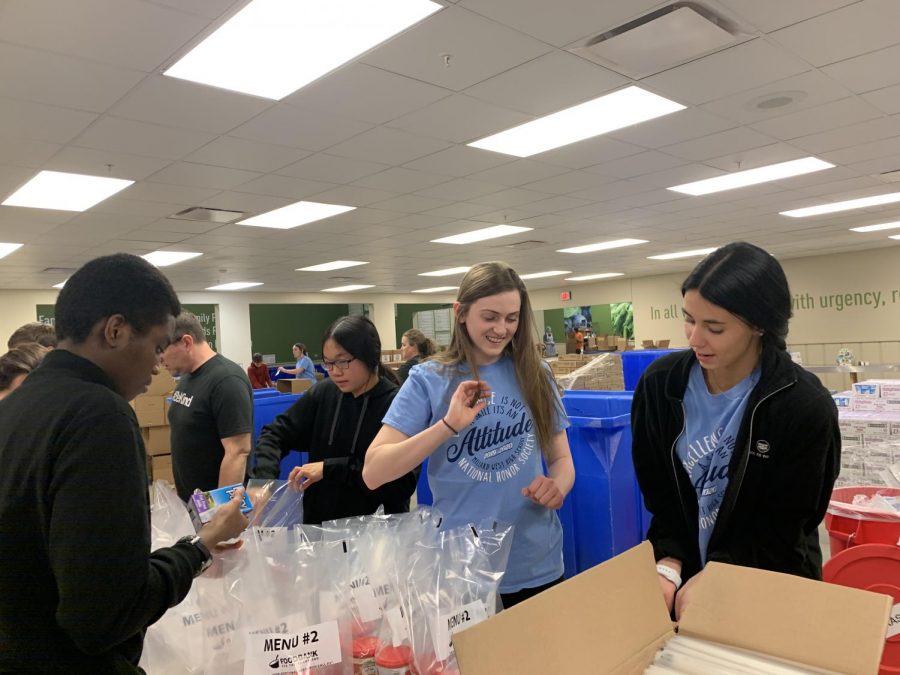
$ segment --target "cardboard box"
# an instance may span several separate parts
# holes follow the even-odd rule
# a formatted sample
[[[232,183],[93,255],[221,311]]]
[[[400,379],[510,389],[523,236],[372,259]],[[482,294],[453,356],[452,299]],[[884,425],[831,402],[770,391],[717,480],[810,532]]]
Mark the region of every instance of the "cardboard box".
[[[131,403],[135,411],[138,421],[140,427],[147,427],[162,426],[168,424],[165,414],[165,396],[161,395],[143,395],[135,398]]]
[[[496,675],[502,673],[525,675],[641,674],[660,648],[674,633],[660,590],[651,544],[646,542],[485,621],[452,636],[461,672],[467,675]],[[711,562],[693,588],[691,602],[678,626],[681,634],[751,650],[816,667],[846,673],[878,673],[892,599],[888,596],[771,572]]]
[[[151,480],[166,480],[174,485],[174,476],[171,455],[158,455],[150,457],[151,463]]]
[[[173,392],[176,386],[176,382],[169,372],[163,368],[160,373],[154,376],[148,389],[142,396],[154,396],[165,395]]]
[[[314,384],[311,380],[304,378],[300,379],[280,379],[275,382],[278,391],[284,393],[301,393],[310,388]]]
[[[142,427],[141,431],[145,446],[146,451],[148,455],[167,455],[171,454],[171,438],[169,426],[158,426],[154,427]]]

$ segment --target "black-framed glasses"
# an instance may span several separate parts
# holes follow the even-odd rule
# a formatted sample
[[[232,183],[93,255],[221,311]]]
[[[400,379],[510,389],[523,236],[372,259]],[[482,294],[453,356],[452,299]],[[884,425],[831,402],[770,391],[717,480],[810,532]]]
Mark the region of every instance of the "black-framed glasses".
[[[356,360],[356,356],[348,359],[341,359],[333,361],[323,360],[322,365],[325,370],[330,372],[336,367],[342,371],[346,370],[349,366],[351,362]]]

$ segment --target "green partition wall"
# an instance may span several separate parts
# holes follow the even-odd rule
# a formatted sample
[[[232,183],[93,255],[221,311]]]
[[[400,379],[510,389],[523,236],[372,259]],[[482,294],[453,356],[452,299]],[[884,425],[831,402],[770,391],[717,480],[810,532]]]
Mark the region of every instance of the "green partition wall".
[[[252,351],[264,354],[275,354],[277,363],[283,364],[294,361],[291,349],[293,344],[299,342],[306,345],[311,357],[315,362],[321,360],[321,339],[326,329],[335,319],[349,314],[350,307],[346,304],[250,304],[249,308]],[[248,363],[251,355],[247,354]]]

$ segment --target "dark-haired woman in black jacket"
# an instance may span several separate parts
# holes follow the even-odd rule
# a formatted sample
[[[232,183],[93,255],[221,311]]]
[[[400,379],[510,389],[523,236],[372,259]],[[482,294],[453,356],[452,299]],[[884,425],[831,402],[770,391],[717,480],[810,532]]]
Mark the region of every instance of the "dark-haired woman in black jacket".
[[[690,349],[661,358],[649,366],[636,388],[632,410],[633,458],[639,484],[652,519],[648,537],[654,547],[661,588],[669,608],[678,617],[689,600],[691,584],[710,560],[820,579],[822,561],[817,529],[822,520],[840,467],[840,439],[837,411],[831,396],[816,377],[791,361],[785,343],[791,310],[789,286],[780,264],[764,250],[741,241],[719,248],[701,261],[682,285],[685,330]]]

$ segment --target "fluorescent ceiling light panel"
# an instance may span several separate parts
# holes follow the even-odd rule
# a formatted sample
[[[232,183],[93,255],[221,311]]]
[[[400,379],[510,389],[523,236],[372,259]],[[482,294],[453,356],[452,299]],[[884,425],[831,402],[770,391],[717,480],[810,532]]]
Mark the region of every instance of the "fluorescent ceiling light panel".
[[[780,215],[795,217],[806,217],[888,204],[900,202],[900,192],[886,194],[838,202],[780,212]]]
[[[337,260],[331,262],[302,268],[298,268],[294,271],[318,272],[330,271],[368,264],[368,262],[359,261]]]
[[[864,233],[878,231],[900,228],[900,221],[893,221],[893,222],[849,228],[852,231]]]
[[[716,247],[699,249],[677,252],[652,256],[648,256],[648,259],[661,260],[667,260],[683,258],[704,256],[716,250]]]
[[[280,229],[289,229],[320,220],[342,213],[354,210],[356,207],[304,201],[300,201],[238,222],[235,224]]]
[[[412,289],[411,293],[430,293],[449,292],[458,290],[458,287],[443,286],[441,287],[435,287],[413,290]]]
[[[348,292],[366,289],[374,287],[374,285],[357,284],[355,285],[348,285],[323,289],[322,288],[322,292]]]
[[[623,239],[613,240],[559,250],[556,252],[572,253],[579,254],[611,249],[647,243],[647,240],[625,238]]]
[[[131,180],[52,171],[41,171],[4,201],[1,205],[71,211],[84,211],[133,184]]]
[[[141,257],[157,267],[163,267],[176,264],[203,255],[202,253],[192,252],[160,251],[154,251]]]
[[[439,4],[426,0],[391,0],[387,3],[368,0],[253,0],[166,71],[166,75],[262,97],[279,100],[390,38],[442,8]]]
[[[560,276],[566,274],[571,274],[571,271],[547,271],[538,273],[524,274],[520,275],[520,278],[524,280],[542,278],[556,276]]]
[[[231,282],[206,288],[206,290],[216,290],[227,291],[238,290],[263,285],[262,282]]]
[[[65,285],[68,280],[69,279],[67,279],[62,282],[53,285],[53,288],[62,289]]]
[[[900,235],[889,235],[889,238],[892,239],[896,240],[900,240]]]
[[[463,274],[471,268],[466,266],[464,267],[458,267],[443,269],[425,273],[418,274],[418,276],[435,276],[433,277],[449,276],[457,274]]]
[[[579,281],[594,280],[611,278],[616,277],[623,276],[623,273],[601,273],[597,274],[585,275],[580,276],[570,277],[566,278],[565,281]]]
[[[506,225],[499,225],[434,240],[431,243],[460,244],[467,244],[516,234],[527,231],[531,231],[534,228]]]
[[[473,142],[469,146],[520,157],[526,157],[685,109],[684,106],[635,86],[631,86],[621,90],[563,110]]]
[[[23,244],[17,243],[0,243],[0,258],[5,257],[23,246]]]
[[[831,168],[835,165],[813,157],[799,159],[732,173],[716,177],[667,188],[669,190],[695,196],[704,195],[763,183],[806,174]]]

